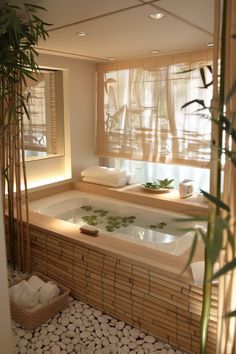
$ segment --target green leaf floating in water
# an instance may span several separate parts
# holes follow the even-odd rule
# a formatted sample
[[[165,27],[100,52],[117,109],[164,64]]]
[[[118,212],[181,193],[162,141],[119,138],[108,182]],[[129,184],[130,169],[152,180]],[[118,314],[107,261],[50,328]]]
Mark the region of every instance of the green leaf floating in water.
[[[149,226],[150,228],[157,229],[157,228],[162,229],[166,226],[168,225],[164,222],[161,222],[157,224],[153,224]]]
[[[95,226],[101,224],[105,224],[105,228],[108,232],[112,232],[122,227],[127,227],[131,224],[133,223],[136,218],[135,216],[118,216],[106,215],[110,212],[108,210],[100,209],[87,205],[85,205],[81,207],[81,209],[86,211],[91,212],[91,215],[86,215],[81,217],[83,221],[87,223],[89,225]]]

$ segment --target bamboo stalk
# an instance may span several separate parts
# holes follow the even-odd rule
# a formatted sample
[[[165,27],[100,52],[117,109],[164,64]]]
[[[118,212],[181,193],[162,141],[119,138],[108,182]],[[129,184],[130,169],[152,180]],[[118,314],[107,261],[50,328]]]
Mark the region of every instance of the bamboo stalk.
[[[25,226],[25,230],[23,230],[23,236],[25,233],[26,238],[27,250],[27,261],[25,266],[25,270],[30,273],[31,268],[30,261],[31,257],[30,248],[30,244],[29,223],[29,210],[28,199],[27,178],[26,167],[24,149],[24,128],[23,115],[22,115],[20,123],[20,131],[21,141],[22,161],[22,166],[23,178],[24,186],[25,206],[25,219],[26,221]],[[22,95],[23,88],[22,85],[22,81],[21,83],[20,91]]]

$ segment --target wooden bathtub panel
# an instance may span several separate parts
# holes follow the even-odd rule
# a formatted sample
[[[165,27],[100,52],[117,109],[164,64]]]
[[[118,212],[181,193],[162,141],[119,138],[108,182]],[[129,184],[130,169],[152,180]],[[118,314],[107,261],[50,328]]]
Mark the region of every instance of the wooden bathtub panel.
[[[199,329],[202,295],[202,289],[191,284],[189,279],[177,276],[170,272],[143,264],[127,257],[121,257],[112,253],[91,246],[87,247],[74,241],[70,243],[70,239],[60,235],[57,239],[56,234],[31,226],[31,258],[32,268],[45,274],[71,288],[71,294],[76,298],[100,309],[106,313],[137,327],[166,341],[175,347],[190,354],[199,354],[199,340],[198,333]],[[216,336],[216,314],[217,298],[216,289],[214,289],[212,310],[209,328],[209,337],[207,353],[214,353]]]

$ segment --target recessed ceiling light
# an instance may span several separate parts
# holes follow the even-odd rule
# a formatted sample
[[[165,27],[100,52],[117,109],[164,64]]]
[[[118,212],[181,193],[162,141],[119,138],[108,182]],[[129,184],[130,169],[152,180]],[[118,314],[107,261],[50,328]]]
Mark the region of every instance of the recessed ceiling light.
[[[156,20],[158,20],[164,17],[166,15],[164,13],[160,12],[155,12],[157,13],[153,13],[149,15],[150,18]]]
[[[80,37],[83,37],[87,35],[87,33],[82,31],[81,31],[76,34]]]
[[[214,45],[214,43],[206,43],[206,46],[209,47],[213,47]]]
[[[160,53],[160,50],[151,50],[151,53],[155,54]]]
[[[111,61],[115,60],[115,57],[107,57],[107,60]]]

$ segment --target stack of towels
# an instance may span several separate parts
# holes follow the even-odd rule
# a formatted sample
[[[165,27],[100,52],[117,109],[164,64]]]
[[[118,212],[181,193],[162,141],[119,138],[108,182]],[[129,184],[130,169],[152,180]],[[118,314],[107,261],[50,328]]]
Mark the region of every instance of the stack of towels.
[[[44,305],[46,305],[53,301],[53,300],[60,295],[60,291],[56,284],[51,281],[45,282],[37,276],[33,275],[27,280],[29,281],[23,280],[9,289],[9,293],[11,301],[31,311],[39,308]]]
[[[134,179],[133,175],[128,173],[127,171],[122,171],[118,169],[98,166],[92,166],[85,169],[81,172],[82,180],[84,182],[86,182],[98,184],[111,187],[121,187],[127,184],[129,184],[133,183]]]

